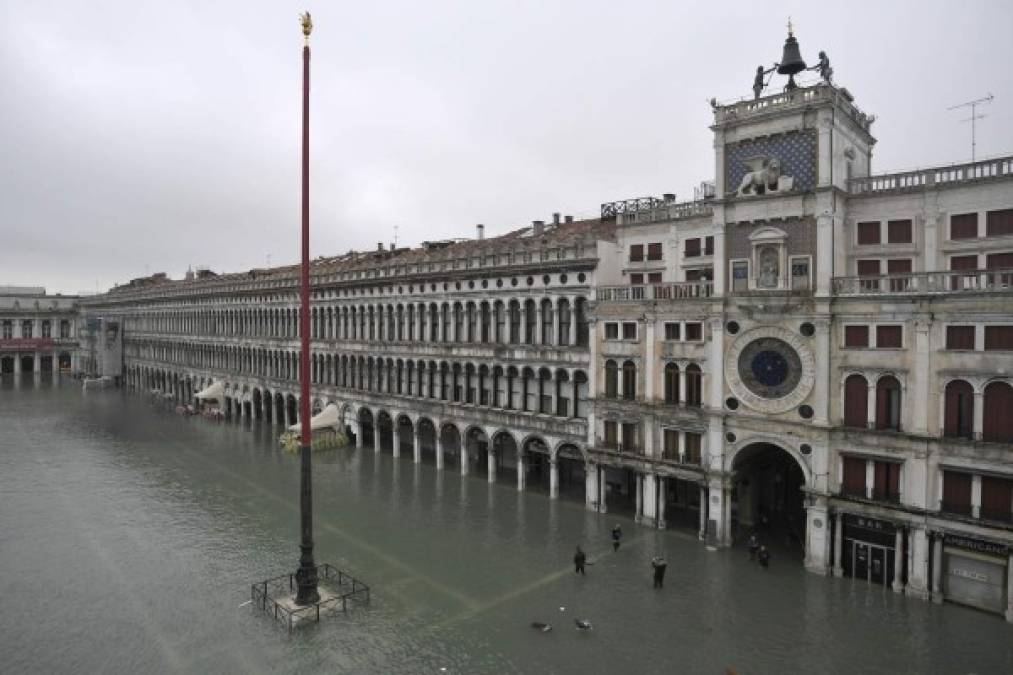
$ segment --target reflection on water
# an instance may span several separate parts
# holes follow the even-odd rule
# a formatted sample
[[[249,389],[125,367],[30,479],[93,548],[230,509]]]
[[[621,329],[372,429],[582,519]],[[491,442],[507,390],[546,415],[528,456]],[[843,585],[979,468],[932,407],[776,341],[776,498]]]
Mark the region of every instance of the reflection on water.
[[[372,606],[288,636],[250,608],[238,607],[249,597],[249,582],[296,567],[298,555],[298,456],[284,454],[275,440],[278,429],[259,423],[215,423],[182,417],[117,391],[82,393],[74,382],[61,387],[30,379],[16,386],[9,377],[0,382],[0,569],[6,609],[0,613],[0,650],[5,672],[356,672],[400,673],[605,672],[721,672],[731,664],[741,672],[1013,672],[1013,627],[990,615],[903,598],[877,585],[806,575],[795,562],[777,561],[764,572],[739,551],[709,552],[688,533],[644,530],[617,516],[598,517],[576,504],[469,477],[365,450],[345,449],[314,456],[317,559],[347,569],[374,587]],[[652,589],[649,560],[660,551],[670,560],[664,591]],[[584,579],[573,575],[569,558],[579,542],[595,562]],[[612,554],[607,534],[618,521],[627,534],[619,554]],[[573,630],[573,617],[588,617],[596,628],[588,634]],[[530,629],[531,621],[551,621],[557,629],[547,634]]]

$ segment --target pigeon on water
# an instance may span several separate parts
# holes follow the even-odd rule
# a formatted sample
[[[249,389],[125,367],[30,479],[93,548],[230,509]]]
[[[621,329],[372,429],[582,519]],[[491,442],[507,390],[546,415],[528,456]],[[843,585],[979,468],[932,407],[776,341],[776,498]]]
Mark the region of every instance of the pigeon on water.
[[[531,627],[542,632],[548,632],[552,630],[552,626],[550,623],[538,622],[532,622]]]
[[[575,619],[575,624],[578,630],[584,631],[591,630],[593,627],[591,623],[586,619]]]

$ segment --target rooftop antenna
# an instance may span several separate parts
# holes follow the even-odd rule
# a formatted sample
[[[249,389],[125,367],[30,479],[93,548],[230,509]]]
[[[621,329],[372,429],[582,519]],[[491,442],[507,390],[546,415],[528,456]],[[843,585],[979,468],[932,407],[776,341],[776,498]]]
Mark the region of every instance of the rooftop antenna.
[[[968,107],[971,109],[971,116],[959,121],[971,123],[971,138],[972,154],[971,161],[974,162],[976,158],[976,120],[984,118],[984,114],[977,114],[977,106],[990,103],[994,100],[994,95],[988,92],[987,96],[949,107],[948,110],[953,110]]]

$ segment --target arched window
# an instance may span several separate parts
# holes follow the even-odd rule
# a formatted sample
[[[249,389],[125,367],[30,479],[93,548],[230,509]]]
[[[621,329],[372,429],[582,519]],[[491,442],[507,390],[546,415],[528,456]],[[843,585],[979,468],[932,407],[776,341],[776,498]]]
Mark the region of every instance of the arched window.
[[[582,297],[576,299],[574,311],[574,321],[576,321],[577,334],[577,346],[587,346],[589,341],[589,329],[586,317],[586,300]]]
[[[559,302],[559,333],[557,336],[557,345],[570,345],[571,324],[572,318],[570,306],[568,300],[564,299]]]
[[[677,404],[679,399],[679,369],[677,365],[673,363],[669,363],[665,366],[664,373],[664,399],[667,404]]]
[[[510,325],[509,342],[512,344],[517,344],[520,342],[521,312],[519,302],[515,300],[510,302],[509,309],[509,317]]]
[[[691,364],[686,367],[686,405],[696,407],[702,406],[702,372],[699,366],[695,364]]]
[[[609,359],[605,364],[605,396],[608,398],[616,398],[618,394],[618,367],[615,361]]]
[[[844,426],[864,429],[868,427],[868,383],[864,376],[857,374],[853,374],[846,379],[845,383]]]
[[[541,332],[541,344],[548,345],[555,344],[553,337],[553,332],[554,310],[551,300],[546,299],[541,302],[542,321]]]
[[[884,376],[877,381],[876,392],[876,428],[879,429],[899,431],[901,415],[901,389],[899,381],[894,376]]]
[[[636,365],[631,361],[625,361],[622,366],[623,376],[623,398],[627,400],[636,400]]]
[[[997,442],[1013,442],[1013,386],[1004,382],[993,382],[984,388],[982,439],[986,441]]]
[[[948,437],[961,438],[973,438],[973,388],[968,382],[961,380],[954,380],[947,384],[945,391],[944,435]]]

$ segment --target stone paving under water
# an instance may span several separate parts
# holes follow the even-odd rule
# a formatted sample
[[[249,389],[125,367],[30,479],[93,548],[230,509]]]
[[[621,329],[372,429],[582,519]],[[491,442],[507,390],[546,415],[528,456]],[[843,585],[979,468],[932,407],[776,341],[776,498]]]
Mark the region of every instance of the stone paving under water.
[[[275,441],[279,428],[257,423],[216,423],[173,415],[167,408],[119,391],[81,392],[77,382],[0,380],[0,596],[8,600],[0,614],[0,654],[5,672],[87,673],[188,672],[508,673],[722,673],[731,665],[739,673],[1013,673],[1013,626],[994,616],[961,607],[926,603],[866,583],[807,575],[798,561],[781,555],[764,571],[739,550],[708,551],[690,532],[641,529],[626,517],[588,513],[581,503],[519,492],[513,487],[351,448],[314,455],[317,556],[357,575],[373,587],[371,606],[300,630],[291,636],[247,605],[250,582],[295,568],[298,557],[298,456],[284,453]],[[669,561],[664,590],[652,589],[650,558],[661,551]],[[573,574],[571,555],[580,542],[593,562],[584,578]],[[608,533],[618,521],[626,534],[620,552],[612,553]],[[545,633],[530,628],[533,621],[551,622],[555,630]],[[576,631],[574,618],[590,619],[594,630]]]

